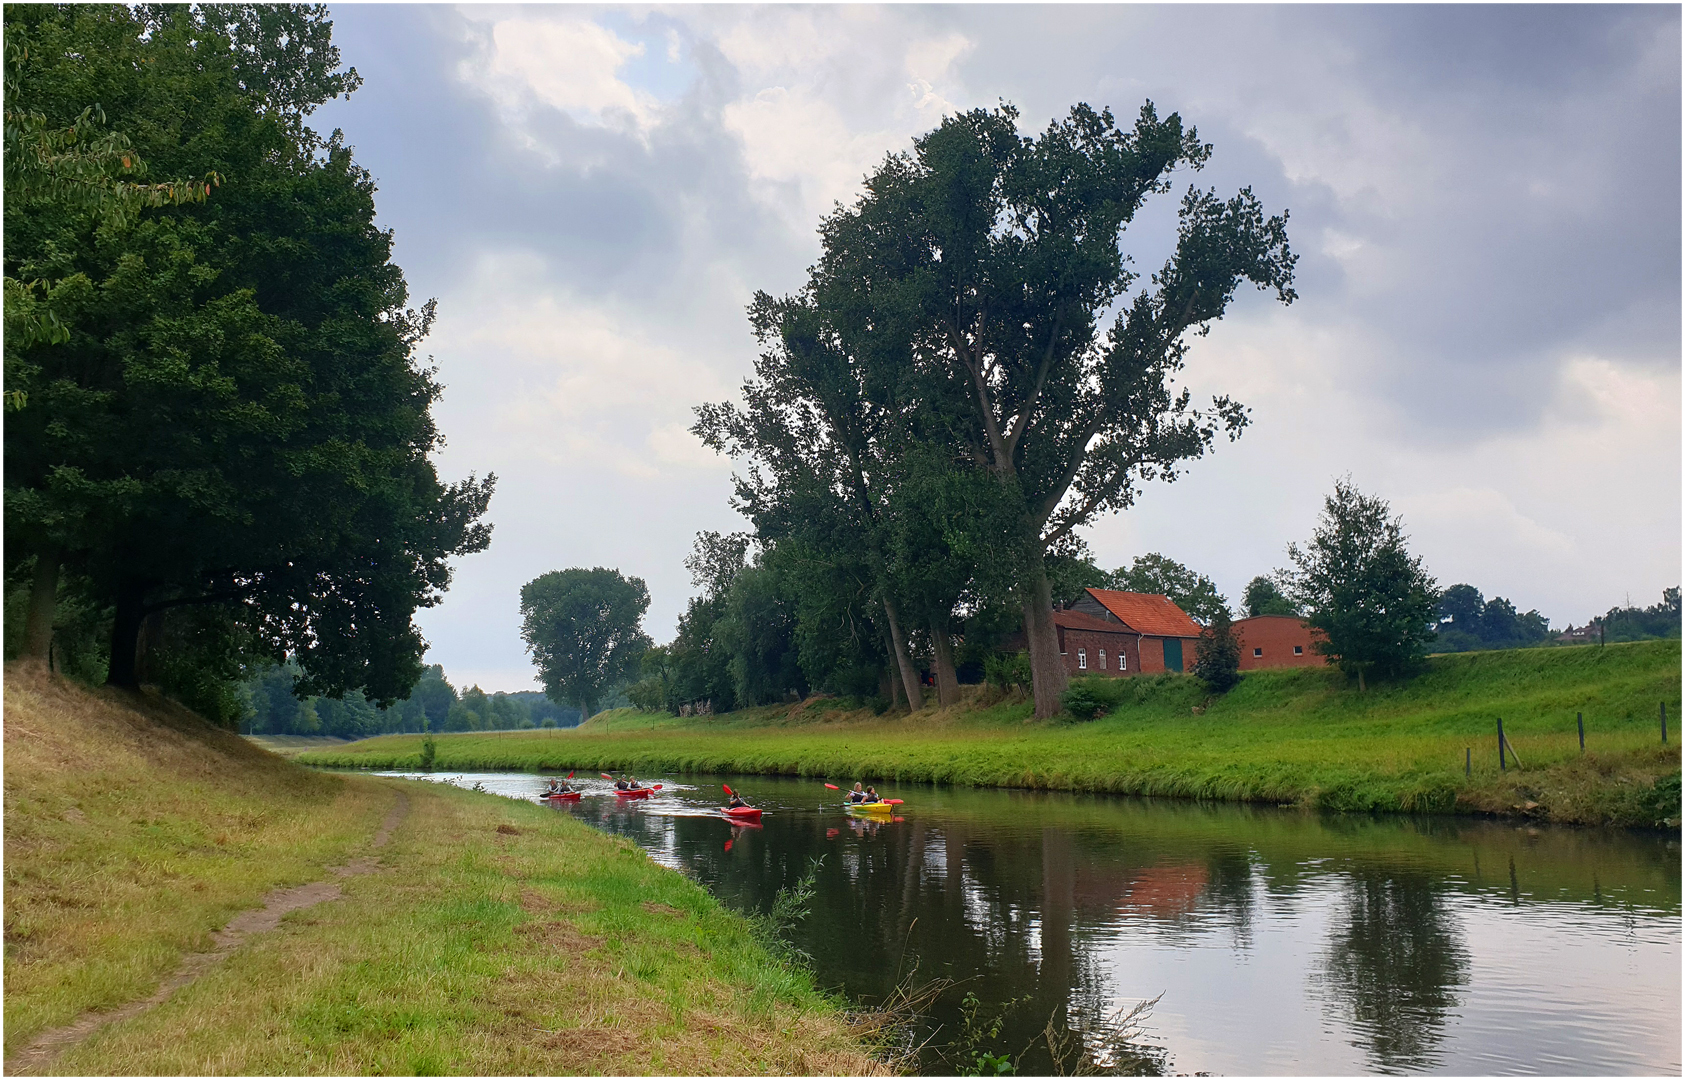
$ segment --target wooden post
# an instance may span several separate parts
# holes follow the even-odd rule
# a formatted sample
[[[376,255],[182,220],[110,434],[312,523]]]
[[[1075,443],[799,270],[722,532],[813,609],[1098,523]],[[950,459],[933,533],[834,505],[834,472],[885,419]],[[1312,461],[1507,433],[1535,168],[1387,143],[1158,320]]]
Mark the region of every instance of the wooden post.
[[[1472,748],[1465,748],[1465,777],[1472,777]]]
[[[1580,751],[1583,755],[1585,748],[1585,732],[1583,720],[1583,711],[1577,714],[1577,721]]]
[[[1502,771],[1507,769],[1505,750],[1505,742],[1501,718],[1497,718],[1497,727],[1498,754],[1500,761],[1500,769]]]
[[[1666,746],[1667,740],[1667,723],[1665,701],[1660,704],[1661,733],[1662,739],[1662,743]]]

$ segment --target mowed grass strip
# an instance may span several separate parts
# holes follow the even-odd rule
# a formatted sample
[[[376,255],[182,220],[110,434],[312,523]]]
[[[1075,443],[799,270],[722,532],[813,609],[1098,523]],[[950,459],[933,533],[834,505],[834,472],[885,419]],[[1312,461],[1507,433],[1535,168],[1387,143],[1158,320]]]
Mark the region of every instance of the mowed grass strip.
[[[111,1007],[149,995],[188,953],[210,949],[212,934],[273,889],[315,880],[370,838],[394,799],[392,791],[298,768],[168,702],[86,690],[25,664],[9,664],[4,689],[5,1048],[8,1055],[43,1030],[69,1023],[85,1010]]]
[[[149,1012],[100,1029],[51,1063],[55,1073],[128,1074],[447,1072],[862,1073],[877,1068],[850,1036],[836,1003],[815,991],[809,975],[777,963],[744,922],[684,877],[655,865],[642,852],[545,807],[432,785],[311,773],[166,703],[77,688],[29,666],[8,665],[6,686],[6,1042],[8,1054],[86,1011],[143,999],[236,913],[259,906],[271,888],[326,878],[328,868],[369,852],[369,841],[403,789],[411,807],[371,873],[341,879],[342,897],[289,914],[275,931],[250,937],[224,961]]]
[[[343,899],[288,916],[279,931],[253,941],[223,965],[147,1015],[105,1029],[58,1061],[57,1072],[111,1074],[746,1074],[829,1075],[873,1072],[875,1065],[850,1038],[835,1005],[815,992],[809,976],[777,964],[740,918],[724,910],[698,885],[651,862],[634,844],[603,835],[552,809],[438,785],[409,782],[411,812],[383,854],[384,870],[346,881]]]
[[[1677,718],[1680,710],[1680,642],[1660,641],[1610,646],[1489,652],[1433,657],[1419,678],[1357,692],[1336,670],[1302,669],[1252,672],[1229,694],[1213,699],[1192,677],[1164,675],[1117,681],[1124,702],[1101,720],[1035,722],[1022,700],[984,704],[977,695],[961,707],[888,717],[822,700],[704,718],[679,718],[622,712],[599,716],[577,730],[437,735],[436,768],[627,769],[638,771],[773,773],[1285,803],[1335,810],[1516,813],[1565,822],[1648,825],[1677,815],[1678,732],[1665,747],[1660,741],[1659,706]],[[414,768],[419,763],[420,736],[388,736],[303,755],[301,760],[343,766]],[[1499,717],[1521,765],[1499,769],[1496,734]],[[1587,753],[1579,753],[1575,713],[1587,719]]]

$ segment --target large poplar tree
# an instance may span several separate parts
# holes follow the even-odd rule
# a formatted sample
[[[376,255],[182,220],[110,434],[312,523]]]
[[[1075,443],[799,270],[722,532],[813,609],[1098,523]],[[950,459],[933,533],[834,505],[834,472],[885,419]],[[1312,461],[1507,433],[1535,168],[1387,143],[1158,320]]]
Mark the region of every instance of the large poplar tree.
[[[761,384],[776,389],[806,369],[832,392],[789,404],[784,432],[870,449],[850,460],[891,457],[912,443],[942,448],[954,468],[978,470],[994,478],[1009,513],[982,522],[983,535],[1004,537],[1031,655],[1037,715],[1056,714],[1065,679],[1057,648],[1046,558],[1098,515],[1130,506],[1144,480],[1172,480],[1224,430],[1235,437],[1247,422],[1243,407],[1223,396],[1201,409],[1171,383],[1194,336],[1222,316],[1243,279],[1291,303],[1293,264],[1283,216],[1269,217],[1248,188],[1226,199],[1191,186],[1181,198],[1176,246],[1160,269],[1141,282],[1119,240],[1147,198],[1170,193],[1176,168],[1201,169],[1212,152],[1176,114],[1162,119],[1148,102],[1131,128],[1118,128],[1110,112],[1079,105],[1038,136],[1020,136],[1011,105],[956,115],[872,172],[856,204],[836,211],[820,226],[824,249],[802,293],[784,301],[783,349],[762,357]],[[842,468],[829,489],[864,506],[872,485]],[[870,441],[869,426],[836,422],[876,420],[889,437]],[[758,452],[765,444],[742,439],[738,446]],[[837,401],[846,407],[815,408],[808,402]]]

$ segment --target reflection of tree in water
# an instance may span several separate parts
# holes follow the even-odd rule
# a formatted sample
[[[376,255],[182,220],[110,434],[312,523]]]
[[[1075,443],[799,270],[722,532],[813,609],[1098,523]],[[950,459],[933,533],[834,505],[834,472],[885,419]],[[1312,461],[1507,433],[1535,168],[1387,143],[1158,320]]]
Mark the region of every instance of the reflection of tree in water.
[[[1469,957],[1460,934],[1430,878],[1420,874],[1391,874],[1360,871],[1346,886],[1347,922],[1333,930],[1322,973],[1311,980],[1327,1006],[1348,1014],[1358,1034],[1353,1044],[1365,1049],[1379,1071],[1415,1071],[1435,1065],[1447,1013],[1460,1002],[1456,991],[1468,984]]]

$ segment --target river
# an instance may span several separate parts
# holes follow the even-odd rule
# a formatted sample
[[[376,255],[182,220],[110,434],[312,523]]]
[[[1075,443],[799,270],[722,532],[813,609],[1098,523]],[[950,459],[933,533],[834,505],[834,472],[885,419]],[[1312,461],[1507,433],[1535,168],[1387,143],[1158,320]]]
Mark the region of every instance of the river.
[[[1681,869],[1679,836],[1463,819],[1316,815],[1288,809],[1064,794],[886,785],[880,793],[905,800],[892,820],[858,820],[817,779],[655,776],[665,788],[649,801],[618,800],[596,779],[581,802],[555,808],[638,843],[658,862],[688,874],[733,908],[761,911],[819,861],[811,912],[790,935],[812,958],[819,982],[862,1004],[880,1003],[898,985],[950,980],[912,1031],[921,1073],[949,1074],[976,1067],[979,1053],[1008,1056],[1025,1075],[1092,1069],[1139,1074],[1317,1074],[1394,1073],[1681,1074]],[[467,773],[453,782],[523,799],[537,796],[544,779],[529,773]],[[759,828],[738,827],[709,810],[722,804],[722,779],[766,811]]]

